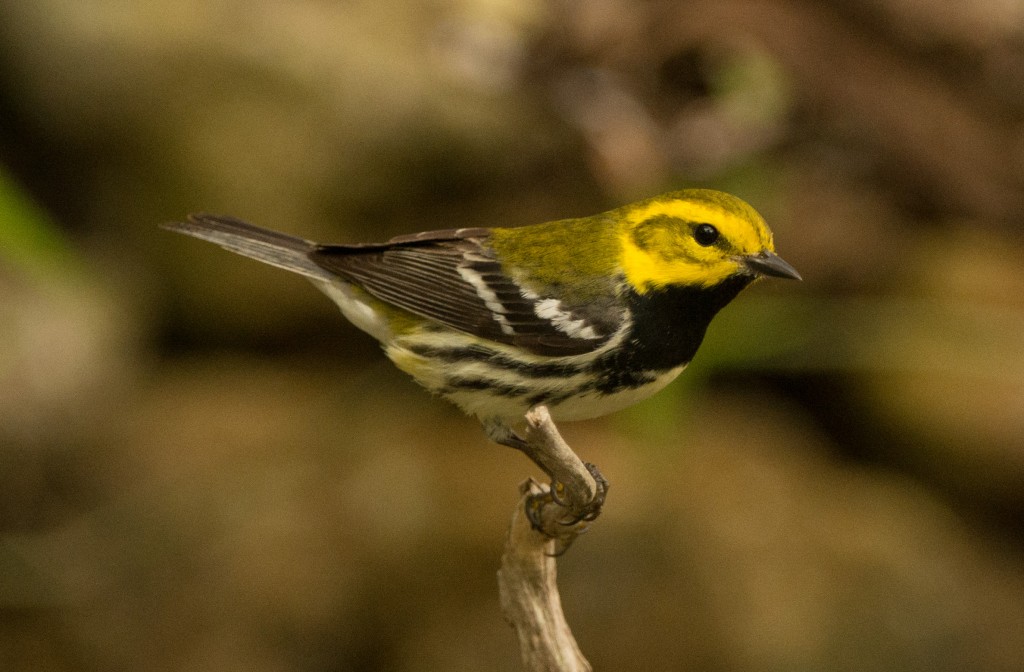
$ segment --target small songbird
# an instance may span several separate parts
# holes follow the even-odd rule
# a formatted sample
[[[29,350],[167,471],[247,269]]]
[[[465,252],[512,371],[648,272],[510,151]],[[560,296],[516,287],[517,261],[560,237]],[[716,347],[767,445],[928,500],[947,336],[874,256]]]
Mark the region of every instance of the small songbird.
[[[480,419],[492,440],[523,448],[516,432],[528,410],[544,404],[555,421],[592,418],[613,412],[649,397],[673,380],[693,358],[714,315],[759,276],[801,279],[797,271],[775,253],[772,234],[762,217],[746,202],[723,192],[693,189],[672,192],[597,215],[515,228],[462,228],[403,235],[384,243],[325,245],[265,229],[230,217],[200,214],[166,228],[216,243],[231,251],[304,275],[338,304],[345,317],[380,342],[386,355],[420,384]]]

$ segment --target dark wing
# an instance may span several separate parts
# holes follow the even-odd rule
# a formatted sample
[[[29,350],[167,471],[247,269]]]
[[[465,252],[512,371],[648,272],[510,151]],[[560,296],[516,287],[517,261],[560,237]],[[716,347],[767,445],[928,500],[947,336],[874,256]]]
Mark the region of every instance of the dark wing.
[[[574,306],[520,285],[506,273],[487,245],[489,234],[487,229],[453,229],[402,236],[382,244],[317,246],[308,255],[315,264],[359,286],[376,298],[415,314],[482,338],[523,348],[534,354],[552,356],[581,354],[593,351],[608,341],[625,320],[625,308],[610,291],[604,299]]]

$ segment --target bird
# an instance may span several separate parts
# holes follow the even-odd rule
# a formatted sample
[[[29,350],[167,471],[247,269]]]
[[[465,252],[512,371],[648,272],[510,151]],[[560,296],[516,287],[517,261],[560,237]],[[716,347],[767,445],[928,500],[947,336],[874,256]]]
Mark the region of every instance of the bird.
[[[520,427],[527,411],[545,405],[554,421],[588,419],[612,413],[648,398],[676,378],[693,359],[714,316],[752,282],[764,277],[802,279],[796,269],[776,254],[772,233],[762,216],[747,202],[726,192],[684,188],[598,214],[518,227],[453,228],[402,235],[380,243],[322,244],[257,226],[231,216],[192,214],[186,221],[163,224],[165,228],[220,245],[227,250],[303,275],[334,301],[349,322],[379,341],[388,359],[427,389],[480,420],[488,436],[498,443],[526,450]]]

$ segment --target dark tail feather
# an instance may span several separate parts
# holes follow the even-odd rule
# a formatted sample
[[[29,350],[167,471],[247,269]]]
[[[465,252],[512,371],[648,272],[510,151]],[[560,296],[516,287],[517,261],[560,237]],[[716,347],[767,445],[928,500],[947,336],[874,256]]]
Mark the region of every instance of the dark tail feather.
[[[163,224],[163,228],[212,242],[228,250],[280,268],[299,273],[313,279],[330,280],[332,276],[309,258],[309,253],[317,246],[313,242],[253,225],[232,217],[207,214],[191,214],[188,222],[174,222]]]

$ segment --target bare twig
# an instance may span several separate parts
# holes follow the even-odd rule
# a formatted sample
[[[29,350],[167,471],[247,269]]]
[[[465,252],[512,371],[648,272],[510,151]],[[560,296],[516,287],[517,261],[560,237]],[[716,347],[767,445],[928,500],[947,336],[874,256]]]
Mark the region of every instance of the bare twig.
[[[536,530],[526,514],[531,499],[546,494],[548,487],[529,478],[520,488],[523,495],[513,515],[498,575],[499,589],[502,609],[506,619],[516,630],[525,669],[529,672],[588,672],[593,669],[583,656],[564,617],[556,582],[555,540]]]
[[[542,406],[527,412],[525,440],[528,454],[554,480],[551,487],[529,479],[520,488],[522,497],[513,514],[498,576],[502,608],[506,618],[516,631],[525,668],[529,672],[584,672],[592,669],[582,654],[564,617],[556,582],[556,556],[563,552],[600,512],[607,486],[595,468],[582,462],[560,435],[546,408]]]

